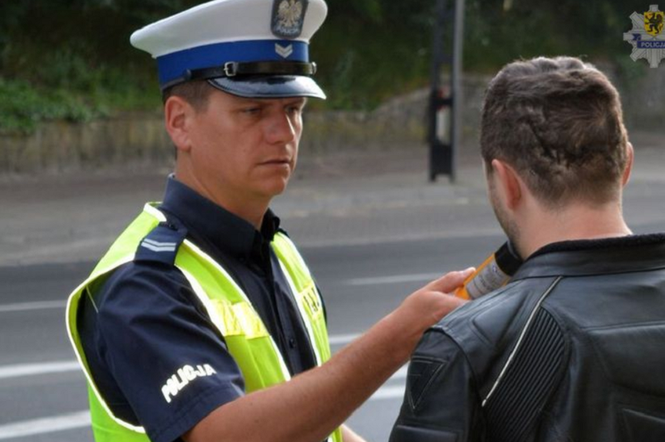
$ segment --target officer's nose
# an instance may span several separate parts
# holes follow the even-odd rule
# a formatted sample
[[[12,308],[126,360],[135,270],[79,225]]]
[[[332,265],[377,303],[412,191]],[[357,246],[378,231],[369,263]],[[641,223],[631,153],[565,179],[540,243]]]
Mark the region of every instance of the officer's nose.
[[[267,139],[272,144],[285,144],[293,142],[297,139],[301,125],[299,117],[289,114],[287,110],[280,110],[275,113],[267,129]]]

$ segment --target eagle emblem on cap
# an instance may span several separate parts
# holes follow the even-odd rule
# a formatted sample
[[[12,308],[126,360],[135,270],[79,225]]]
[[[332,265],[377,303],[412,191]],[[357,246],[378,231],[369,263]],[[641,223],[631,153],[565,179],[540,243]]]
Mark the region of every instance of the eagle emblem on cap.
[[[279,37],[288,38],[297,38],[301,33],[308,2],[308,0],[274,0],[272,15],[272,24],[271,29],[273,34]]]

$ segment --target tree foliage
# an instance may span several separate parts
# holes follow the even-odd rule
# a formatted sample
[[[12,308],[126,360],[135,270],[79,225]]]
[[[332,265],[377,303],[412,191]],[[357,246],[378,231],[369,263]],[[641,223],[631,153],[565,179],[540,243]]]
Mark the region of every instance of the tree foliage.
[[[71,106],[81,106],[80,115],[95,115],[99,110],[159,106],[154,60],[129,45],[129,35],[141,26],[203,2],[195,0],[0,0],[0,87],[6,91],[15,81],[21,85],[11,89],[15,93],[32,88],[29,101],[35,109],[35,97],[62,94],[73,97]],[[311,55],[319,66],[318,79],[331,98],[322,106],[336,108],[371,108],[387,98],[426,85],[429,79],[435,0],[328,0],[329,12],[327,21],[312,42]],[[631,27],[629,17],[633,11],[645,11],[649,4],[641,0],[557,0],[466,0],[464,65],[466,71],[494,72],[505,63],[520,57],[563,54],[583,55],[592,60],[617,61],[623,66],[630,49],[621,37]],[[7,121],[6,110],[0,109],[0,128]],[[31,111],[32,118],[41,118]]]

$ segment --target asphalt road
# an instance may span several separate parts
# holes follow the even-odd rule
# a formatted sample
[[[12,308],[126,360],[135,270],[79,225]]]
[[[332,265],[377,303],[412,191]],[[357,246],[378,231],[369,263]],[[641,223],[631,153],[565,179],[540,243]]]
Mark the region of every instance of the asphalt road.
[[[21,299],[21,302],[1,303],[0,308],[0,326],[3,338],[0,342],[0,440],[66,442],[82,442],[93,440],[87,424],[85,382],[73,359],[73,355],[66,338],[63,324],[64,308],[63,295],[78,283],[92,267],[92,263],[0,267],[0,300]],[[476,264],[485,257],[487,251],[501,244],[501,235],[381,243],[353,246],[303,248],[304,253],[325,295],[334,352],[340,348],[398,305],[404,296],[443,272]],[[348,423],[369,441],[386,441],[402,401],[406,372],[402,368],[369,401],[353,414]],[[642,231],[655,230],[659,225],[646,224],[639,226]]]
[[[60,179],[0,182],[0,354],[0,440],[64,442],[92,441],[87,424],[87,400],[84,382],[64,333],[64,303],[67,294],[90,272],[94,260],[144,201],[160,198],[164,174],[146,176],[124,175],[74,177],[65,182]],[[459,182],[452,186],[445,183],[427,184],[421,163],[408,170],[371,173],[377,167],[359,164],[357,174],[340,179],[332,173],[321,178],[296,180],[286,196],[277,200],[275,205],[308,261],[326,298],[334,352],[398,305],[404,296],[445,271],[477,264],[502,243],[502,235],[487,204],[481,172],[477,166],[461,170]],[[625,216],[635,232],[665,231],[665,153],[655,146],[638,153],[635,171],[625,196]],[[350,418],[349,424],[370,441],[386,441],[401,403],[406,374],[403,368]]]
[[[73,354],[66,339],[63,323],[64,311],[63,295],[73,288],[89,271],[93,264],[87,263],[51,264],[0,268],[0,300],[20,299],[20,302],[3,302],[0,306],[0,320],[3,338],[0,342],[0,440],[83,442],[91,440],[89,428],[75,425],[85,421],[86,398],[84,380],[73,362]],[[477,263],[488,250],[500,244],[501,236],[466,239],[446,239],[380,243],[356,246],[321,247],[305,248],[304,253],[326,297],[332,339],[336,350],[397,306],[404,296],[442,272]],[[354,414],[349,423],[371,441],[386,440],[401,403],[405,374],[403,369],[371,400]],[[29,421],[29,427],[43,433],[6,439],[13,429],[19,435],[17,423]],[[39,419],[56,417],[55,423],[66,425],[70,422],[75,428],[45,432],[52,425]]]

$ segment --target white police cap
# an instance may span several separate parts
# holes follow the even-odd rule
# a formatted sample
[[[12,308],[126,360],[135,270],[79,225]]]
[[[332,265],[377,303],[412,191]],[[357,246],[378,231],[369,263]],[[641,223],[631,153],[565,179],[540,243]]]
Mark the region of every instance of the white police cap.
[[[151,24],[133,33],[130,39],[132,45],[149,53],[157,60],[160,88],[164,90],[174,85],[196,79],[206,79],[213,86],[226,92],[243,97],[268,98],[302,96],[325,98],[325,94],[311,77],[316,72],[316,65],[309,61],[309,40],[322,24],[327,14],[327,7],[324,0],[214,0]]]

